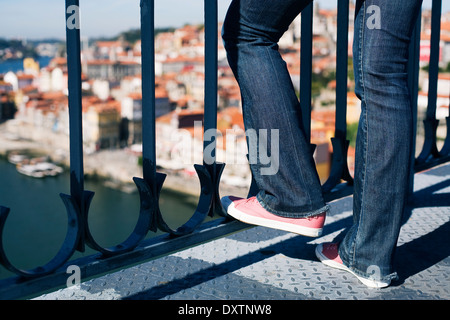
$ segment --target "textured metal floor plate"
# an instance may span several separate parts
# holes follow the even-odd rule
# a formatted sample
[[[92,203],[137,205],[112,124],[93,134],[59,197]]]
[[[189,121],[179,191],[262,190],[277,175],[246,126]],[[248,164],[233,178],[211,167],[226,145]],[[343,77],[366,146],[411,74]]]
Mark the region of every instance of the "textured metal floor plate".
[[[308,238],[288,233],[260,227],[253,228],[155,260],[84,282],[80,285],[59,290],[36,298],[37,299],[175,299],[192,300],[197,299],[296,300],[314,299],[349,300],[385,299],[418,300],[450,299],[450,164],[416,175],[414,200],[410,205],[401,230],[396,257],[396,263],[399,279],[386,289],[369,289],[347,272],[333,269],[321,264],[314,255],[315,245],[338,238],[344,229],[352,224],[352,201],[350,197],[331,202],[332,210],[326,221],[323,236],[318,238]]]

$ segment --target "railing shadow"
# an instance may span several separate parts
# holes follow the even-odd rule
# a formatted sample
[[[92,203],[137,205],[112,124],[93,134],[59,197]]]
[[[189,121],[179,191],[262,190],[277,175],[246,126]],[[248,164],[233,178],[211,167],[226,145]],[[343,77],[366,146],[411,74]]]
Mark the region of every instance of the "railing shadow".
[[[133,178],[139,191],[141,205],[137,224],[131,235],[120,244],[106,248],[97,243],[90,231],[88,221],[88,210],[95,193],[84,189],[82,106],[79,9],[79,0],[66,0],[66,34],[68,61],[71,190],[70,195],[60,195],[66,207],[68,219],[68,232],[62,247],[57,256],[46,265],[29,270],[19,270],[10,263],[4,251],[1,236],[10,208],[0,207],[0,263],[20,276],[0,283],[20,286],[28,280],[34,283],[34,287],[23,285],[28,290],[36,290],[50,278],[58,278],[58,286],[63,282],[66,263],[75,251],[84,252],[86,245],[99,252],[104,268],[110,259],[120,262],[120,266],[125,266],[129,257],[139,255],[145,237],[149,231],[164,231],[172,241],[172,247],[165,242],[161,242],[156,251],[161,255],[169,253],[171,248],[182,249],[181,242],[196,244],[227,234],[245,228],[228,218],[220,203],[219,190],[220,177],[225,165],[216,161],[215,154],[211,154],[211,159],[195,166],[201,186],[201,194],[196,211],[184,225],[174,230],[167,225],[159,208],[159,196],[166,176],[156,171],[155,106],[154,15],[154,0],[141,0],[142,79],[143,107],[142,113],[143,125],[143,178]],[[338,0],[337,73],[335,135],[332,139],[333,157],[330,176],[323,188],[327,202],[352,194],[353,179],[349,173],[347,162],[348,141],[346,135],[348,28],[349,0]],[[411,159],[411,163],[416,162],[411,174],[450,161],[450,137],[448,133],[443,148],[439,151],[436,146],[436,97],[439,56],[439,41],[442,0],[433,0],[432,21],[429,97],[425,127],[425,144],[418,159]],[[204,130],[217,129],[217,0],[205,0],[205,93]],[[311,95],[311,85],[313,8],[311,3],[302,13],[300,99],[304,101],[302,109],[305,128],[310,129]],[[417,192],[412,207],[404,216],[404,224],[408,221],[414,207],[448,206],[449,194],[442,195],[433,193],[448,185],[447,181]],[[414,40],[411,44],[409,76],[411,95],[417,97],[417,82],[419,61],[420,19],[418,19]],[[421,246],[431,245],[448,231],[448,223],[429,234],[414,241]],[[215,214],[227,223],[211,227],[208,239],[200,231],[205,218]],[[212,269],[212,273],[222,274],[245,264],[246,259],[240,258],[217,269]],[[287,241],[298,241],[306,250],[300,253],[290,252],[286,253],[303,258],[309,258],[311,246],[298,237]],[[327,232],[345,227],[349,218],[326,226]],[[430,263],[448,256],[448,249],[442,248],[441,252],[431,259]],[[215,136],[209,141],[204,140],[204,150],[216,145]],[[402,254],[409,248],[413,249],[413,244],[405,244],[398,249]],[[424,262],[414,267],[417,272],[431,264]],[[154,247],[149,246],[145,255],[152,256]],[[260,255],[250,254],[250,260],[262,259]],[[417,100],[413,98],[413,110],[417,112]],[[88,266],[91,260],[87,258],[83,267]],[[405,275],[414,274],[409,270],[403,270]],[[248,194],[254,194],[253,183]],[[189,280],[199,281],[194,274]],[[207,279],[210,275],[203,275],[198,279]],[[169,249],[162,249],[163,243]],[[11,287],[5,286],[3,292]],[[193,234],[192,238],[183,237]],[[450,124],[449,116],[446,124]],[[413,253],[412,257],[419,257]]]
[[[282,254],[290,258],[309,261],[316,261],[317,259],[314,253],[315,244],[310,243],[311,239],[299,235],[251,252],[219,264],[215,264],[205,267],[201,266],[208,263],[199,259],[199,270],[188,275],[126,297],[127,300],[162,299],[169,296],[194,287],[272,257],[278,254]],[[436,229],[420,237],[398,247],[396,254],[396,264],[399,280],[392,283],[392,288],[402,285],[406,279],[423,271],[450,256],[450,248],[445,240],[450,233],[450,222],[447,222]],[[450,186],[450,179],[417,191],[414,195],[414,201],[409,204],[403,223],[407,223],[414,209],[429,207],[439,207],[450,206],[450,197],[449,193],[436,194],[437,191],[442,190]],[[350,216],[332,222],[324,227],[324,234],[330,234],[348,227],[352,225],[352,217]],[[268,240],[286,233],[274,230],[266,233],[262,232],[257,236],[260,241]],[[231,237],[239,241],[252,241],[243,239],[245,231]],[[334,238],[338,240],[342,233]]]
[[[402,218],[402,225],[404,225],[412,215],[414,209],[418,208],[433,207],[445,207],[450,206],[450,193],[436,193],[437,191],[442,190],[450,186],[450,180],[446,180],[441,182],[417,191],[410,197],[409,202],[406,207],[404,214]]]
[[[394,287],[404,283],[406,279],[423,271],[435,265],[450,256],[450,247],[448,244],[448,237],[450,233],[450,222],[447,222],[431,232],[405,244],[398,247],[396,252],[397,270],[399,280],[393,283]]]
[[[304,260],[316,260],[314,252],[315,245],[310,243],[311,238],[300,236],[295,236],[291,238],[229,260],[225,262],[201,268],[197,271],[163,284],[142,291],[124,298],[126,300],[147,300],[162,299],[166,297],[194,287],[214,279],[221,277],[248,266],[262,261],[278,254],[282,254],[292,258]],[[327,232],[331,233],[340,230],[351,223],[351,216],[334,222],[327,226]],[[275,237],[286,233],[282,231],[278,231],[274,230],[269,237]],[[199,264],[208,264],[199,259]],[[189,260],[196,260],[194,257]]]
[[[423,271],[450,256],[450,247],[448,244],[448,240],[450,233],[450,222],[447,222],[436,229],[418,238],[404,244],[398,247],[396,253],[397,269],[399,280],[393,285],[400,285],[408,278]],[[443,207],[450,207],[450,193],[435,193],[441,190],[450,187],[450,180],[446,180],[420,190],[414,193],[412,200],[407,206],[403,220],[403,224],[407,224],[413,213],[414,209],[420,208]],[[427,224],[426,219],[421,222]]]

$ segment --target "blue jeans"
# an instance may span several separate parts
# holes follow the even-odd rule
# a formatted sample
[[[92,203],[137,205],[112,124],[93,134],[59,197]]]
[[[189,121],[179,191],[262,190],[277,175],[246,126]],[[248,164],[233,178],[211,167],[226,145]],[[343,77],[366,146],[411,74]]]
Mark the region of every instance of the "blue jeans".
[[[362,107],[356,146],[353,226],[346,233],[339,247],[339,254],[345,265],[360,276],[386,280],[394,278],[392,263],[399,232],[407,194],[412,135],[412,112],[407,84],[407,66],[408,48],[413,27],[419,13],[422,0],[357,0],[353,53],[356,93],[360,99]],[[300,105],[285,63],[278,51],[277,43],[295,17],[309,4],[312,0],[284,0],[272,1],[250,0],[233,0],[227,13],[222,34],[229,63],[240,86],[246,130],[253,129],[257,132],[261,129],[278,130],[279,144],[277,150],[270,150],[270,137],[268,133],[267,152],[279,151],[278,171],[274,174],[262,174],[263,165],[260,160],[251,164],[252,173],[259,189],[258,200],[268,211],[281,216],[301,218],[317,214],[327,210],[309,143],[306,139],[301,119]]]
[[[358,0],[356,4],[356,13],[353,49],[356,94],[361,100],[361,113],[356,144],[353,214],[353,225],[346,234],[339,248],[339,254],[345,265],[361,276],[374,278],[376,280],[389,280],[396,277],[393,267],[393,258],[401,225],[401,220],[407,198],[410,155],[412,148],[412,111],[407,82],[407,65],[409,44],[413,28],[419,14],[422,0],[368,0],[364,1]],[[374,21],[374,13],[379,15],[378,22]]]
[[[240,86],[243,108],[243,115],[246,132],[253,130],[257,136],[257,143],[252,139],[247,139],[250,151],[256,149],[256,161],[249,161],[253,177],[259,189],[257,197],[262,206],[270,212],[285,217],[305,217],[319,214],[327,210],[322,195],[320,181],[316,171],[313,157],[302,126],[300,107],[287,67],[278,50],[277,42],[287,29],[293,20],[310,1],[283,1],[237,0],[232,2],[226,16],[222,34],[230,65]],[[277,172],[263,173],[267,166],[261,159],[261,155],[267,153],[272,155],[277,152]],[[266,139],[267,150],[261,147],[260,141]],[[267,135],[260,135],[260,129],[268,129]],[[279,141],[272,141],[275,132]]]

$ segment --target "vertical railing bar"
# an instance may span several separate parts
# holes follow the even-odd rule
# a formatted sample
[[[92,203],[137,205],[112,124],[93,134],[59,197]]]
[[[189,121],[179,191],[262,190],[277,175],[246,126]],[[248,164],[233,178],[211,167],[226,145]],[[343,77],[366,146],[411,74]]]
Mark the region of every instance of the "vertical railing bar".
[[[441,157],[446,157],[450,156],[450,107],[449,109],[448,115],[446,118],[447,134],[444,143],[440,152]],[[449,101],[450,99],[450,94],[449,96]]]
[[[425,137],[424,145],[420,154],[417,158],[417,163],[422,165],[432,158],[439,158],[439,151],[437,150],[436,139],[436,133],[439,122],[436,118],[437,98],[437,85],[439,69],[440,41],[440,25],[442,0],[432,0],[431,27],[430,52],[429,67],[428,100],[428,104],[426,112],[426,116],[424,121]]]
[[[440,31],[442,4],[442,0],[433,0],[432,3],[431,31],[430,48],[429,74],[428,103],[427,114],[427,118],[432,119],[436,119],[437,95],[437,87],[439,68],[440,44]]]
[[[347,88],[348,82],[347,78],[348,74],[348,31],[349,1],[347,0],[338,0],[337,25],[337,39],[336,62],[336,113],[335,118],[336,122],[335,135],[336,138],[346,139],[347,126],[346,122],[347,108]]]
[[[217,81],[218,77],[218,4],[217,0],[204,0],[205,40],[205,81],[204,112],[204,128],[205,132],[211,129],[215,130],[217,127],[217,110],[218,104],[217,99],[218,85]],[[204,152],[203,159],[209,164],[216,163],[216,155],[215,151],[216,145],[216,138],[214,134],[213,142],[204,140],[204,150],[208,146],[211,151],[209,160],[204,157],[208,156]]]
[[[349,142],[346,137],[347,129],[347,108],[348,68],[348,37],[349,15],[349,0],[338,0],[337,15],[337,34],[336,57],[336,97],[335,120],[335,135],[331,140],[333,149],[333,153],[330,173],[327,181],[323,184],[322,189],[323,193],[328,193],[343,180],[347,181],[349,185],[353,185],[353,179],[349,171],[347,162]]]
[[[421,19],[421,15],[419,15],[414,28],[409,47],[408,72],[408,85],[410,94],[413,126],[410,166],[409,193],[410,197],[414,191],[414,179],[415,169],[414,167],[415,161],[417,126],[418,98],[418,90],[419,86],[418,82],[419,78],[419,70],[420,48]]]
[[[84,203],[83,199],[84,187],[83,148],[82,123],[82,92],[81,75],[82,71],[81,62],[80,32],[78,19],[77,23],[70,28],[66,25],[67,57],[68,79],[68,99],[69,117],[70,139],[70,187],[70,191],[71,195],[81,207],[81,212],[84,212]],[[79,0],[66,0],[66,9],[75,8],[79,11]],[[78,14],[78,12],[70,12],[66,12],[66,21],[71,14]],[[79,19],[79,16],[74,18]]]
[[[84,179],[82,122],[81,57],[80,35],[78,14],[79,6],[79,0],[66,0],[66,20],[76,15],[76,23],[66,28],[68,79],[68,95],[70,135],[70,168],[71,174],[70,189],[71,195],[80,207],[82,214],[88,205],[85,205]],[[154,16],[154,0],[141,0],[141,6],[146,8],[141,15],[142,42],[143,59],[142,63],[143,75],[143,129],[145,145],[143,153],[144,159],[144,177],[153,178],[156,173],[155,108]],[[205,0],[205,81],[205,130],[217,129],[217,0],[211,1]],[[432,30],[430,64],[429,102],[427,114],[432,116],[436,121],[436,110],[439,57],[440,20],[442,7],[442,0],[433,0],[432,21]],[[302,49],[307,48],[311,49],[305,51],[301,61],[303,66],[306,70],[301,79],[301,88],[310,90],[303,90],[303,95],[311,99],[312,41],[312,3],[306,16],[306,22],[302,21]],[[410,47],[410,59],[408,69],[408,80],[413,112],[417,112],[417,105],[420,35],[420,17],[418,18]],[[173,249],[167,249],[167,244],[163,241],[156,241],[157,251],[165,252],[172,251],[175,246],[182,248],[190,241],[196,244],[225,233],[220,230],[230,227],[230,231],[241,230],[241,226],[223,224],[220,228],[213,226],[210,231],[207,227],[201,230],[214,234],[214,236],[195,237],[182,239],[175,244],[171,243]],[[311,103],[302,107],[302,113],[306,115],[303,120],[309,136]],[[14,286],[24,285],[25,291],[30,289],[33,283],[6,279],[6,283],[15,282]],[[88,263],[98,264],[98,256],[85,257]],[[345,92],[341,89],[337,93],[336,104],[346,106],[338,97]],[[146,250],[148,256],[154,257],[154,251],[150,251],[150,247],[155,244],[150,243],[148,247],[139,250]],[[344,11],[346,4],[348,10],[348,3],[339,5],[339,11]],[[102,261],[106,269],[111,266],[110,261]],[[336,115],[336,123],[342,121],[342,115]],[[129,257],[138,259],[139,254],[131,253]],[[98,272],[98,268],[92,265],[89,271]],[[338,62],[338,66],[342,68],[345,64]],[[48,276],[61,278],[60,274]],[[342,54],[337,61],[344,59]],[[309,64],[302,63],[309,60]],[[345,0],[339,0],[341,4]],[[338,57],[340,51],[338,46]],[[60,270],[56,272],[65,272]]]
[[[142,144],[143,152],[143,176],[145,181],[154,181],[156,170],[156,142],[155,136],[156,132],[155,117],[155,67],[154,54],[155,50],[154,39],[155,34],[154,29],[154,23],[155,19],[154,10],[154,0],[141,0],[141,40],[142,62],[142,124],[143,140]]]
[[[305,131],[305,137],[309,142],[311,138],[311,105],[312,101],[311,92],[312,70],[312,49],[313,27],[313,1],[306,7],[305,7],[301,14],[301,46],[300,69],[300,95],[299,93],[301,108],[302,120]]]
[[[441,156],[450,156],[450,109],[449,107],[448,116],[446,117],[447,133],[446,137],[444,143],[444,144],[441,150],[440,151]],[[449,95],[449,101],[450,99],[450,93]]]

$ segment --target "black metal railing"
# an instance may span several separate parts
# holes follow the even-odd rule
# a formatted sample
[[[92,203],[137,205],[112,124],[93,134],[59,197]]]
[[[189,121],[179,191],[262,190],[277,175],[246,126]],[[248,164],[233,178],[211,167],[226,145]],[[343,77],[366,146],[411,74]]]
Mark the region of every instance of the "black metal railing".
[[[75,265],[80,268],[83,281],[97,275],[160,256],[246,228],[246,224],[228,218],[220,203],[219,190],[220,177],[225,165],[216,161],[215,152],[207,159],[203,158],[203,163],[194,165],[201,185],[201,191],[196,210],[184,225],[174,230],[167,225],[159,206],[159,197],[166,175],[156,171],[155,109],[154,0],[141,0],[142,86],[143,178],[133,177],[140,196],[140,211],[137,223],[131,235],[124,242],[106,249],[96,242],[89,229],[88,217],[89,205],[95,194],[84,187],[82,120],[79,0],[66,0],[66,28],[70,129],[70,195],[61,194],[67,213],[67,235],[57,255],[45,265],[29,270],[18,269],[10,262],[4,250],[2,241],[5,223],[11,209],[0,206],[0,261],[3,266],[18,275],[0,281],[0,299],[10,299],[24,297],[66,286],[68,266]],[[347,89],[349,0],[338,0],[336,94],[336,117],[335,134],[332,139],[333,155],[330,176],[322,187],[327,201],[351,194],[353,181],[347,165],[347,154],[348,148],[346,116],[347,108]],[[412,156],[411,183],[414,173],[450,160],[449,120],[447,116],[447,135],[443,148],[439,151],[436,144],[436,104],[439,56],[440,23],[442,0],[432,0],[432,24],[428,108],[424,122],[425,142],[419,157]],[[205,0],[205,92],[204,131],[217,128],[217,88],[218,0]],[[300,95],[304,125],[310,139],[311,104],[305,102],[311,100],[312,49],[313,39],[313,3],[302,12],[301,29],[301,70]],[[413,109],[417,114],[420,25],[420,19],[418,19],[410,49],[409,80]],[[76,251],[84,252],[87,245],[99,253],[69,261]],[[214,150],[215,137],[209,138],[204,134],[204,149]],[[145,239],[149,231],[155,232],[162,230],[164,235]],[[206,216],[215,216],[219,218],[204,223]],[[254,188],[253,182],[249,190]]]

